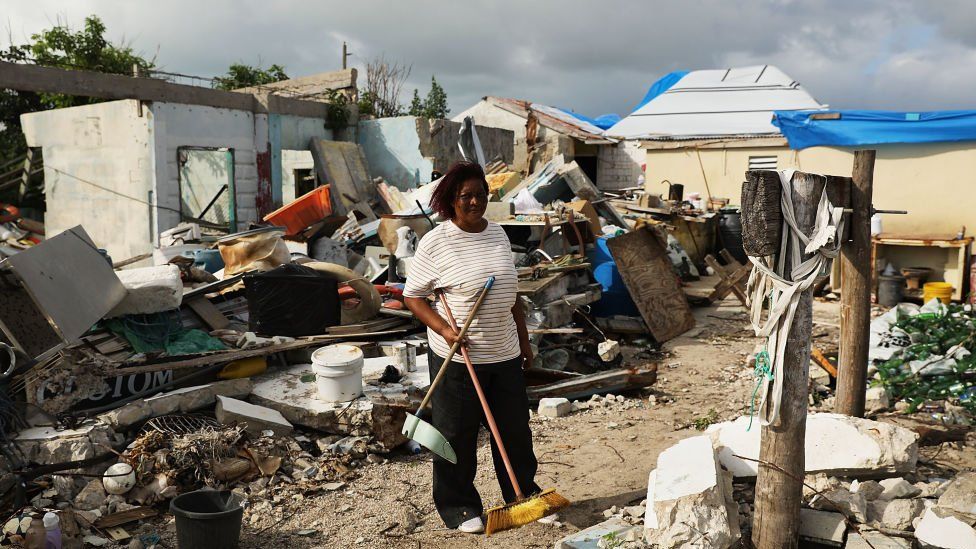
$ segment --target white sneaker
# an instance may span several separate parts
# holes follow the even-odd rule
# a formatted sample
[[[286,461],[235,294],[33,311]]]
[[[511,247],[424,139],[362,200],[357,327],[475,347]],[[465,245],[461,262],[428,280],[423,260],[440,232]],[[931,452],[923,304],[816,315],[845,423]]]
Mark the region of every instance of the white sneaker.
[[[559,519],[558,513],[554,513],[537,520],[538,523],[543,524],[555,524]]]
[[[464,522],[458,526],[458,531],[465,533],[478,534],[484,532],[484,525],[480,517],[475,517]]]

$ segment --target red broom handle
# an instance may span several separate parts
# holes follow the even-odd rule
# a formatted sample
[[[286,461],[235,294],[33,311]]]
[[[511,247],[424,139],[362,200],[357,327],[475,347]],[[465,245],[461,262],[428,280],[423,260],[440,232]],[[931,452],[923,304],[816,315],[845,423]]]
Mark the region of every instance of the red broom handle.
[[[518,482],[500,435],[495,421],[467,351],[467,345],[462,345],[460,350],[484,412],[491,432],[495,441],[518,500],[523,500],[524,496]],[[439,297],[451,327],[457,333],[458,327],[444,295],[440,292]]]

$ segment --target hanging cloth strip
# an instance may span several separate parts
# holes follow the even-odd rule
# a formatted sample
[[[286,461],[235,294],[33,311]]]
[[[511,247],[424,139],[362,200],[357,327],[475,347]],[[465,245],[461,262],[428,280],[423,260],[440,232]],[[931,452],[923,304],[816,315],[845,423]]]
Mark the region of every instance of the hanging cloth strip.
[[[817,207],[815,225],[811,236],[807,237],[797,226],[792,200],[792,180],[795,170],[784,170],[779,172],[781,183],[782,236],[778,255],[763,258],[749,257],[754,266],[748,282],[747,293],[750,299],[751,322],[757,336],[767,338],[765,351],[769,357],[769,371],[761,376],[759,419],[762,425],[778,424],[783,386],[782,371],[787,340],[802,293],[811,287],[820,273],[829,270],[832,260],[839,253],[844,224],[843,207],[834,207],[829,201],[825,185]],[[764,323],[762,320],[763,302],[769,297],[769,313]],[[788,281],[785,275],[788,252],[792,267]],[[803,254],[813,254],[808,260],[802,261]]]

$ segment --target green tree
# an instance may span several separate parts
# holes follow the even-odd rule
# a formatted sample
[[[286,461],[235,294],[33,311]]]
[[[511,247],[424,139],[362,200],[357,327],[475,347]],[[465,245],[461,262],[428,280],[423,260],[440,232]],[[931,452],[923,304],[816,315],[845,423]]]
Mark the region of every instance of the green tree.
[[[411,116],[422,117],[426,117],[426,106],[424,102],[420,99],[418,90],[415,88],[409,109],[408,114]]]
[[[144,73],[155,67],[155,59],[147,59],[136,53],[125,43],[113,44],[105,38],[106,27],[97,16],[90,16],[85,19],[82,30],[74,30],[60,21],[54,27],[32,35],[29,44],[11,45],[6,50],[0,50],[0,60],[18,63],[29,63],[46,66],[94,71],[117,74],[132,74],[134,66]],[[26,147],[20,123],[20,115],[25,113],[101,102],[101,99],[57,94],[27,92],[14,90],[0,90],[0,163],[24,154]]]
[[[434,119],[445,119],[450,111],[447,102],[447,95],[443,88],[437,83],[436,78],[432,76],[431,83],[431,88],[424,102],[426,117]]]
[[[214,78],[214,88],[226,90],[232,90],[247,87],[258,86],[288,79],[289,78],[284,71],[284,67],[273,63],[268,69],[264,69],[259,66],[252,66],[241,63],[235,63],[230,66],[226,76]]]

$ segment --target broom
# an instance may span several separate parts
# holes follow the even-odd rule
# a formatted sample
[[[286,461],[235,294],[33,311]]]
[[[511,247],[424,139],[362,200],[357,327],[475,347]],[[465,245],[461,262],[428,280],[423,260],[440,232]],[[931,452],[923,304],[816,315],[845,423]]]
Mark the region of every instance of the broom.
[[[484,533],[489,536],[495,532],[520,527],[547,516],[569,505],[570,501],[551,488],[525,498],[521,489],[501,438],[496,424],[467,351],[465,344],[460,349],[488,423],[492,435],[495,441],[516,495],[516,500],[512,503],[489,509],[487,513],[487,522]],[[449,308],[443,294],[439,294],[440,300],[452,329],[458,330],[457,325]]]

